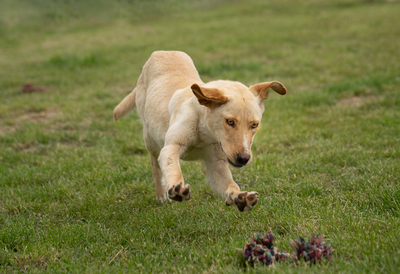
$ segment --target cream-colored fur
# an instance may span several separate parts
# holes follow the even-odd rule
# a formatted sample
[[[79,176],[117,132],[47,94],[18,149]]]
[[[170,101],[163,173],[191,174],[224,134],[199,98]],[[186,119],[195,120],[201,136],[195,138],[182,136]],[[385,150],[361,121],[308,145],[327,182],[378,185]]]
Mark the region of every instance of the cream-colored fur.
[[[254,136],[259,127],[264,109],[263,102],[268,96],[269,87],[282,95],[286,93],[286,88],[278,82],[267,82],[254,85],[249,88],[239,82],[227,81],[214,81],[204,84],[200,78],[191,58],[183,52],[171,51],[158,51],[153,53],[144,66],[136,87],[114,110],[114,117],[115,121],[136,107],[143,123],[143,133],[146,147],[150,154],[157,199],[163,202],[169,199],[180,201],[190,199],[190,187],[184,181],[180,167],[180,159],[187,160],[201,160],[206,176],[206,180],[211,189],[225,200],[227,205],[234,205],[241,211],[250,211],[257,202],[259,197],[257,192],[242,192],[233,180],[228,165],[236,167],[242,167],[251,161],[251,147]]]

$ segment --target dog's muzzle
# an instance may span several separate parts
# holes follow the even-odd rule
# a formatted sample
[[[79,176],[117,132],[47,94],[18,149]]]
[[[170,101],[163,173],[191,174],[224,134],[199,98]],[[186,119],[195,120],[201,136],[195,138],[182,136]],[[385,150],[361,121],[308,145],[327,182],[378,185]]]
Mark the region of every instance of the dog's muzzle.
[[[224,152],[227,158],[228,163],[234,167],[239,168],[240,168],[246,165],[249,161],[251,157],[249,154],[245,154],[237,153],[236,156],[236,161],[232,161],[225,152],[222,147],[222,145],[223,144],[219,143],[220,145],[221,151]]]
[[[233,167],[240,168],[244,166],[245,165],[237,164],[233,163],[228,157],[227,159],[229,164],[233,166]]]
[[[240,165],[244,166],[245,165],[249,162],[250,158],[250,154],[245,154],[237,153],[236,158],[236,162]]]

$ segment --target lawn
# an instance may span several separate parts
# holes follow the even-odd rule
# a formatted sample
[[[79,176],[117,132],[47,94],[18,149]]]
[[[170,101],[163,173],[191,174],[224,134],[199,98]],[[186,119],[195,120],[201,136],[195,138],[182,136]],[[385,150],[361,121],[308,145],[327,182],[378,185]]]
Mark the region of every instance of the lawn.
[[[400,273],[400,42],[400,1],[346,0],[308,1],[276,0],[223,1],[137,0],[106,1],[0,0],[0,272],[106,273],[308,273],[312,271],[324,273]],[[142,137],[142,128],[136,110],[114,124],[112,110],[134,87],[145,62],[154,50],[183,50],[192,57],[203,80],[230,79],[249,85],[277,79],[289,89],[286,96],[270,95],[260,130],[255,137],[252,163],[241,169],[232,169],[234,178],[244,191],[259,191],[260,201],[252,212],[241,212],[228,206],[207,187],[200,163],[181,162],[185,181],[192,186],[192,197],[188,202],[159,204],[155,199],[150,162]],[[292,251],[290,241],[300,236],[322,235],[335,250],[333,261],[310,266],[302,262],[296,267],[289,263],[266,267],[259,265],[251,266],[244,263],[240,251],[253,233],[272,231],[281,250]],[[42,91],[22,92],[21,87],[28,83],[40,87]]]

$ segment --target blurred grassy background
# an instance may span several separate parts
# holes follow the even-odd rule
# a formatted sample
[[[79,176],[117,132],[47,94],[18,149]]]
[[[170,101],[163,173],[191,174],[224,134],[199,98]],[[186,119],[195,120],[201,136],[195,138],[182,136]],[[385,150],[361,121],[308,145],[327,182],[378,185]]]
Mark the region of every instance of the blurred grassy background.
[[[320,272],[399,272],[399,212],[400,63],[398,48],[400,44],[399,1],[346,0],[330,1],[208,1],[153,0],[149,1],[102,1],[0,0],[0,270],[6,272],[84,272],[89,273],[146,272],[233,273],[267,271],[262,266],[248,267],[240,260],[238,253],[253,232],[273,230],[279,249],[290,251],[289,241],[300,235],[323,234],[336,250],[335,262],[315,266],[314,270]],[[186,203],[156,204],[149,160],[142,138],[141,126],[135,111],[113,124],[112,110],[134,86],[145,62],[153,50],[183,50],[192,57],[203,80],[227,79],[240,81],[248,85],[264,81],[279,80],[289,89],[286,96],[271,95],[267,102],[263,122],[253,144],[254,160],[247,168],[233,171],[235,178],[244,190],[257,190],[262,197],[253,212],[241,214],[213,194],[205,184],[200,166],[195,163],[182,163],[185,179],[193,188],[192,199]],[[296,268],[285,264],[270,268],[271,272],[310,272],[306,263]],[[46,87],[44,92],[23,93],[20,87],[26,83]]]

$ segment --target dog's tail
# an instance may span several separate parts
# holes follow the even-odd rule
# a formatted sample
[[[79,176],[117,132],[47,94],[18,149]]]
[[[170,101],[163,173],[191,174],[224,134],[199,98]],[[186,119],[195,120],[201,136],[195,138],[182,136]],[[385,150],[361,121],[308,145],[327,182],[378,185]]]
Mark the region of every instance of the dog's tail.
[[[133,91],[124,98],[115,108],[113,113],[114,119],[114,121],[118,121],[117,120],[125,115],[136,107],[135,101],[137,86]]]

